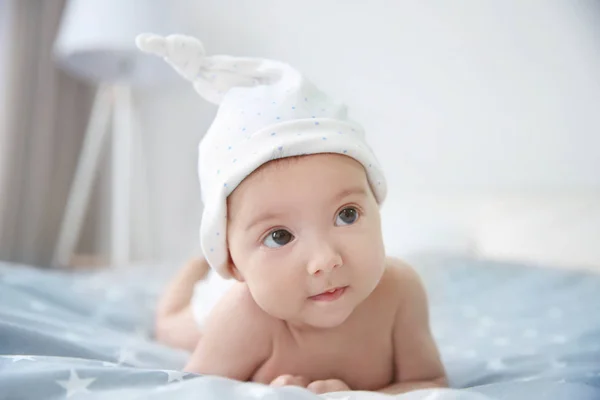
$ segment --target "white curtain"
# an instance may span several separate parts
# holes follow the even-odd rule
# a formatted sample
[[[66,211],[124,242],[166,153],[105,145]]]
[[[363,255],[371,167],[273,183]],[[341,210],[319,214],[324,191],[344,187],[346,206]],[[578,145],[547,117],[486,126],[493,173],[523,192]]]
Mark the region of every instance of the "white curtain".
[[[93,97],[93,89],[59,71],[52,58],[52,48],[65,0],[0,0],[1,27],[7,30],[0,35],[0,48],[3,53],[0,59],[4,61],[0,83],[4,94],[2,119],[4,123],[0,128],[0,259],[10,261],[43,266],[49,265],[60,225],[68,192],[75,169]]]
[[[4,132],[6,129],[6,114],[7,80],[8,82],[6,70],[8,59],[8,51],[7,51],[9,39],[8,35],[10,31],[10,13],[9,6],[10,4],[8,0],[0,0],[0,124],[0,132]],[[2,149],[5,147],[4,144],[5,135],[0,133],[0,168],[2,167]],[[0,204],[2,201],[2,197],[0,192]],[[0,169],[0,177],[2,175],[2,170]]]

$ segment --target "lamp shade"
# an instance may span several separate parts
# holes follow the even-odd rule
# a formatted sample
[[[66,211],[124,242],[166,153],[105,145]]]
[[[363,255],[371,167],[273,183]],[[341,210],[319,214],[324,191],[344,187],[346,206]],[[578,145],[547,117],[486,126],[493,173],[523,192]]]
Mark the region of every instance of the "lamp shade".
[[[140,52],[135,45],[135,39],[138,34],[145,32],[160,32],[164,34],[170,34],[178,31],[174,19],[173,4],[166,0],[69,0],[65,6],[60,27],[54,45],[54,55],[59,65],[67,71],[79,77],[99,83],[120,83],[132,85],[151,85],[167,80],[175,75],[164,61]]]

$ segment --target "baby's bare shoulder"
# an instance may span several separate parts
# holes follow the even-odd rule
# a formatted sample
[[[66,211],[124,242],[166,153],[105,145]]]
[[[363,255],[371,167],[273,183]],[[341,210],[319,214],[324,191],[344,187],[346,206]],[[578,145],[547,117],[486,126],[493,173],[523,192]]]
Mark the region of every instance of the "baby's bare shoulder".
[[[421,279],[415,269],[405,262],[397,258],[389,257],[386,260],[386,268],[380,284],[380,289],[387,296],[393,297],[400,301],[407,292],[417,288],[417,289],[422,287]]]
[[[240,283],[234,285],[223,297],[221,301],[217,304],[206,322],[207,329],[213,325],[217,326],[228,325],[239,328],[237,331],[248,329],[247,333],[255,332],[263,334],[267,334],[274,322],[273,318],[263,311],[256,303],[252,297],[247,285]]]
[[[400,259],[388,257],[388,267],[386,270],[389,290],[394,293],[389,295],[394,297],[394,303],[398,308],[397,314],[400,319],[404,319],[409,316],[414,316],[415,313],[427,315],[427,297],[424,285],[417,271],[408,264]]]
[[[376,303],[383,302],[388,307],[392,308],[396,318],[402,318],[402,314],[409,314],[427,307],[427,300],[424,286],[419,275],[416,270],[407,263],[397,258],[388,257],[386,261],[387,262],[386,269],[374,296]]]

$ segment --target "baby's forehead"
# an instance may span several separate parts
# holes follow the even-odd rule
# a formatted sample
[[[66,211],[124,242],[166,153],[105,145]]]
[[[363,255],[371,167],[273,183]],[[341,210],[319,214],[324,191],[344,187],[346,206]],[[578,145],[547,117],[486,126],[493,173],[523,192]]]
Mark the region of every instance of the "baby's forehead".
[[[341,191],[346,184],[362,184],[368,188],[366,172],[361,164],[352,158],[344,155],[327,153],[323,153],[275,159],[264,164],[243,180],[227,199],[229,214],[235,211],[230,208],[247,199],[250,191],[256,193],[256,187],[271,189],[266,192],[276,191],[280,186],[283,194],[287,194],[284,187],[288,187],[300,176],[305,180],[312,180],[317,174],[321,176],[336,175],[341,179],[334,179],[329,182],[332,186],[340,187]],[[307,191],[314,193],[315,187],[307,187]]]
[[[351,176],[359,178],[366,177],[366,172],[363,167],[359,162],[348,156],[332,153],[321,153],[315,154],[287,157],[274,159],[262,165],[255,170],[240,183],[237,188],[251,186],[259,181],[266,182],[271,187],[277,185],[277,180],[269,179],[276,175],[278,178],[289,176],[291,179],[299,173],[303,175],[308,174],[313,174],[317,171],[323,172],[344,170],[347,176]]]

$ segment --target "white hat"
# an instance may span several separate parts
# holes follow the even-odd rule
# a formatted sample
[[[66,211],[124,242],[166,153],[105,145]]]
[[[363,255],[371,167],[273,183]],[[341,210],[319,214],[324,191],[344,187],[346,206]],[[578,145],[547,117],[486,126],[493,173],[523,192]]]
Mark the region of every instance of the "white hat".
[[[320,153],[339,153],[353,158],[364,166],[371,187],[378,203],[382,203],[386,195],[386,184],[383,172],[375,156],[365,140],[362,127],[348,120],[346,106],[335,102],[319,90],[297,71],[287,64],[271,60],[225,56],[206,56],[201,42],[193,37],[178,35],[163,37],[151,34],[142,34],[136,40],[138,47],[143,51],[163,57],[178,73],[193,83],[195,90],[208,101],[220,105],[211,127],[200,142],[198,167],[204,207],[200,230],[200,238],[203,254],[210,265],[224,278],[232,277],[227,267],[228,255],[226,232],[227,214],[227,197],[245,178],[262,165],[274,159]]]

